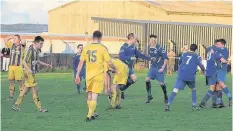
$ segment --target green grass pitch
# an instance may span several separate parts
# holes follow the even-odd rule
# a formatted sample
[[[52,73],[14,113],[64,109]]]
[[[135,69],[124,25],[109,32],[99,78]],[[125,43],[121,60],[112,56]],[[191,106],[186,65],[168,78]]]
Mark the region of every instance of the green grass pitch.
[[[7,74],[3,73],[1,79],[1,121],[2,131],[232,131],[232,108],[228,107],[220,109],[205,108],[198,112],[192,112],[191,105],[191,92],[188,87],[184,91],[180,91],[171,106],[171,112],[164,112],[163,95],[161,88],[157,82],[152,82],[152,92],[154,99],[150,104],[145,104],[146,97],[145,82],[144,83],[146,73],[137,73],[138,77],[138,81],[125,92],[126,96],[126,99],[122,101],[122,110],[106,110],[108,106],[108,101],[106,96],[103,95],[99,96],[97,110],[100,116],[96,120],[89,123],[85,122],[87,111],[86,98],[86,94],[77,95],[72,73],[40,73],[36,75],[39,83],[39,96],[43,107],[47,108],[50,112],[46,113],[39,113],[36,108],[33,102],[31,92],[25,97],[23,102],[21,105],[21,112],[14,112],[11,108],[14,102],[18,95],[18,88],[16,85],[16,92],[14,101],[7,101],[8,93],[8,85]],[[198,75],[196,83],[198,104],[200,102],[207,90],[205,83],[204,75]],[[166,82],[168,89],[169,96],[173,88],[174,83],[176,79],[176,74],[170,76],[166,76]],[[227,80],[227,84],[232,91],[232,77],[228,75]],[[224,95],[224,102],[226,106],[228,103],[227,97]],[[208,107],[211,103],[211,100],[209,100]]]

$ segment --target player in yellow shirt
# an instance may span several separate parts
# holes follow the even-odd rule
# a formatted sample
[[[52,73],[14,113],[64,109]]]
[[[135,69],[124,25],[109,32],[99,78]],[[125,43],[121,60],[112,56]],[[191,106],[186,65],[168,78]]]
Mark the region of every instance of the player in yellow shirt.
[[[47,112],[48,110],[42,108],[38,95],[38,91],[36,78],[35,75],[38,71],[38,64],[43,65],[49,67],[53,67],[49,64],[47,64],[39,60],[39,53],[43,45],[44,40],[41,36],[37,36],[34,40],[32,45],[29,48],[27,52],[23,61],[24,71],[25,78],[24,85],[24,89],[20,94],[15,104],[12,108],[15,111],[20,111],[19,105],[22,103],[24,97],[30,90],[31,88],[33,96],[33,100],[38,109],[39,112]]]
[[[17,35],[16,33],[16,35],[5,38],[4,41],[7,47],[10,48],[10,60],[9,65],[8,78],[10,82],[10,88],[9,86],[10,94],[8,100],[12,100],[14,96],[15,88],[15,84],[14,86],[15,81],[17,81],[19,86],[20,91],[24,90],[23,89],[23,81],[24,77],[22,65],[22,62],[24,55],[26,43],[21,39],[20,35]],[[13,39],[13,43],[9,41],[12,39]]]
[[[121,96],[122,91],[119,88],[120,85],[126,85],[128,77],[128,73],[129,71],[128,66],[121,61],[122,60],[116,59],[112,59],[112,61],[115,67],[116,67],[117,73],[115,74],[114,70],[111,69],[111,67],[108,67],[108,72],[112,72],[114,75],[110,91],[111,91],[110,95],[111,97],[110,102],[111,106],[110,109],[119,109],[121,108],[120,104]],[[111,80],[110,77],[111,79],[110,73],[105,73],[107,74],[106,76],[107,78],[105,79],[110,81],[107,83],[111,83],[110,80]],[[109,87],[104,87],[107,88]]]
[[[99,95],[102,91],[104,87],[104,63],[107,62],[110,67],[114,70],[117,70],[111,61],[111,58],[108,52],[106,47],[101,44],[102,37],[102,33],[99,31],[95,31],[93,34],[93,43],[89,44],[85,47],[84,47],[77,70],[77,72],[75,82],[79,85],[80,81],[79,75],[82,68],[84,61],[86,64],[86,90],[88,94],[87,102],[88,106],[88,112],[86,120],[88,122],[92,120],[90,119],[94,119],[94,113],[96,108],[98,93]]]

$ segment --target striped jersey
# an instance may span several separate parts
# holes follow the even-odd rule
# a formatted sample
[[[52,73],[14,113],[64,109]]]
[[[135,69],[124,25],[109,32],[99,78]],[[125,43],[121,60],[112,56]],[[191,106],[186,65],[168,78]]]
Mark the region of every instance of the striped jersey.
[[[22,61],[24,57],[25,47],[22,46],[22,44],[16,45],[17,44],[12,44],[12,46],[10,52],[10,61],[9,65],[17,66],[21,66],[22,65]]]
[[[25,56],[24,62],[25,61],[26,62],[28,66],[34,74],[38,72],[38,67],[39,53],[39,49],[34,49],[32,45],[31,45],[28,50]]]

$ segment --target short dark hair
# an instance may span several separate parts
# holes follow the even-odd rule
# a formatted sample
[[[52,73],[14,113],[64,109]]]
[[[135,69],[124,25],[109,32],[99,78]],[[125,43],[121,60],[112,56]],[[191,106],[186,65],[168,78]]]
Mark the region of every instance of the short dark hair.
[[[157,36],[152,34],[148,37],[151,38],[157,38]]]
[[[83,46],[83,44],[80,44],[76,47],[79,48],[81,46]]]
[[[215,43],[219,42],[219,39],[215,39],[214,42]]]
[[[40,42],[40,41],[44,42],[44,40],[41,36],[37,36],[35,37],[33,42]]]
[[[225,46],[226,44],[226,40],[222,38],[217,40],[220,40],[217,42],[220,42],[224,44]]]
[[[18,39],[21,39],[19,34],[15,34],[14,36],[18,37]]]
[[[192,51],[196,51],[197,47],[198,48],[197,44],[191,44],[190,47],[191,52]]]
[[[94,31],[93,34],[93,38],[98,38],[98,39],[102,38],[102,32],[98,31]]]
[[[135,36],[134,33],[129,33],[127,37],[129,40],[130,38]]]

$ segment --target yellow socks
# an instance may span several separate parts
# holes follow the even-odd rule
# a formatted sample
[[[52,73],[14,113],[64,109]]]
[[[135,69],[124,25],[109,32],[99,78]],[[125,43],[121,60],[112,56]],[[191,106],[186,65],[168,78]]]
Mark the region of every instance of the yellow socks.
[[[24,97],[24,93],[22,92],[20,92],[20,94],[15,103],[16,105],[20,105],[22,102]]]
[[[22,92],[24,88],[24,85],[22,81],[20,82],[18,82],[20,92]]]
[[[87,117],[90,118],[91,118],[92,114],[93,115],[96,108],[97,102],[95,101],[90,101],[89,105],[89,109]]]
[[[14,88],[14,83],[11,83],[10,81],[9,91],[10,89],[10,97],[13,97],[14,96],[15,86]]]
[[[111,101],[111,107],[114,108],[116,107],[116,100],[117,94],[116,90],[112,90]]]
[[[41,108],[41,104],[38,96],[37,93],[33,93],[33,100],[37,108],[40,109]]]
[[[120,105],[121,97],[122,91],[118,88],[117,87],[117,91],[116,104],[119,105]]]

